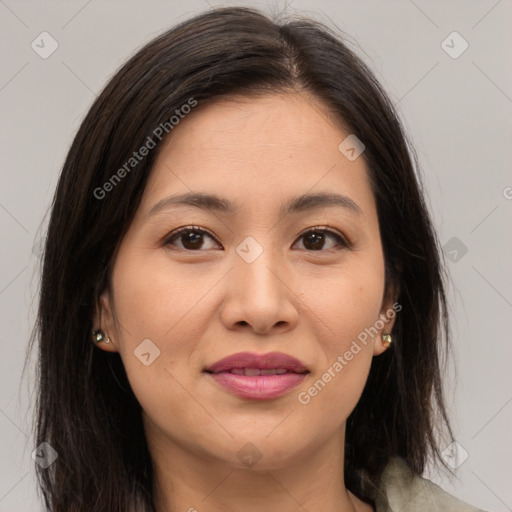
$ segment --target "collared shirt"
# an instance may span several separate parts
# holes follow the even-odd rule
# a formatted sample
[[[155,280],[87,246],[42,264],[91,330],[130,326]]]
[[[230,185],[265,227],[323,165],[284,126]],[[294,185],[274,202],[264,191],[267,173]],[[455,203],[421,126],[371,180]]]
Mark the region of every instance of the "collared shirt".
[[[404,459],[397,457],[393,457],[383,471],[379,493],[375,493],[372,497],[377,512],[486,512],[481,509],[472,506],[452,496],[430,480],[418,476],[410,469]]]

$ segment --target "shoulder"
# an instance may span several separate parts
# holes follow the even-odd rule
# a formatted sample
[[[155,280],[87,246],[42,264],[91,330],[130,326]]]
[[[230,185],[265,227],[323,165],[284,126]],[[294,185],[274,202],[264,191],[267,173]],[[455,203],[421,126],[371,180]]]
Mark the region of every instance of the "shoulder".
[[[415,474],[408,466],[404,459],[397,457],[393,457],[383,471],[379,492],[373,497],[376,507],[376,512],[432,512],[436,511],[451,512],[486,512],[462,501],[449,494],[436,484]]]

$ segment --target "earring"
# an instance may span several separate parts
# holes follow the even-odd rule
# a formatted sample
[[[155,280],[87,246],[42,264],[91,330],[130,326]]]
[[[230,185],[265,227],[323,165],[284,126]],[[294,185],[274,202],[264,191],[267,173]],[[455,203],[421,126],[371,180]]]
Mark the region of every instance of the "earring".
[[[382,335],[382,340],[387,348],[388,347],[391,344],[392,340],[391,334],[387,333],[388,332],[383,331],[381,337]]]
[[[109,343],[110,341],[108,335],[106,336],[105,332],[101,329],[92,332],[93,341],[97,344],[101,342]]]

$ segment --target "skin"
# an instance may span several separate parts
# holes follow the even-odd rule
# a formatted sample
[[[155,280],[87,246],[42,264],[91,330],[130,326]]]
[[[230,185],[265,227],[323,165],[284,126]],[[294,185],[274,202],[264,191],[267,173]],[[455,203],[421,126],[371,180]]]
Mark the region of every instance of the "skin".
[[[345,422],[361,396],[373,358],[387,349],[378,332],[306,406],[298,402],[298,394],[309,389],[365,329],[372,325],[393,306],[395,296],[385,293],[384,264],[377,213],[364,158],[349,161],[337,148],[349,133],[329,117],[325,105],[305,92],[218,100],[193,111],[171,133],[157,159],[134,220],[120,246],[113,267],[112,288],[100,295],[101,324],[111,341],[97,345],[103,350],[119,352],[135,395],[142,406],[146,436],[154,467],[154,500],[158,511],[254,511],[287,512],[322,510],[329,512],[374,510],[345,489],[343,474]],[[218,385],[203,369],[225,356],[242,351],[265,353],[278,350],[304,361],[310,372],[299,386],[276,399],[259,401],[237,397]],[[168,195],[191,192],[214,193],[239,205],[235,215],[178,205],[147,217],[152,206]],[[279,217],[277,208],[291,197],[318,191],[343,193],[358,204],[361,215],[336,205]],[[303,234],[317,225],[327,226],[352,242],[352,248],[343,247],[328,233],[317,251]],[[165,235],[190,224],[209,231],[194,250],[181,235],[165,246]],[[249,235],[263,248],[263,253],[250,264],[234,250]],[[146,367],[133,352],[147,338],[159,348],[161,354]],[[250,468],[236,456],[249,441],[262,457]],[[394,318],[383,327],[391,333]],[[100,326],[98,310],[94,325]]]

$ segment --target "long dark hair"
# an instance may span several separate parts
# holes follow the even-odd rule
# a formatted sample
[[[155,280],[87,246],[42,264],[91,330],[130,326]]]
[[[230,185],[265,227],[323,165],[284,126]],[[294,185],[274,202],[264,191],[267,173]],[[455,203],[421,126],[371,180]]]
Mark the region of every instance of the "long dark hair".
[[[151,459],[146,445],[139,404],[131,389],[119,354],[96,350],[91,340],[92,320],[100,293],[111,285],[112,265],[117,249],[137,209],[149,175],[165,137],[155,137],[156,127],[177,128],[169,120],[181,106],[197,101],[196,109],[216,98],[237,94],[309,91],[326,103],[334,116],[366,145],[364,153],[377,206],[384,257],[387,290],[399,290],[398,301],[402,307],[393,330],[393,348],[374,358],[365,390],[346,424],[345,480],[348,490],[368,501],[388,460],[395,455],[403,457],[414,472],[420,475],[430,459],[441,460],[437,434],[445,430],[453,438],[443,399],[440,367],[450,339],[442,254],[429,214],[415,154],[408,141],[395,110],[370,69],[350,50],[339,34],[317,21],[298,17],[278,22],[254,9],[241,8],[215,8],[180,24],[149,42],[124,64],[105,87],[84,118],[67,155],[54,196],[44,250],[38,318],[30,339],[29,350],[39,341],[37,373],[36,446],[47,441],[59,455],[56,461],[47,468],[35,466],[46,507],[53,512],[153,511]],[[111,179],[151,137],[157,146],[116,182]]]

